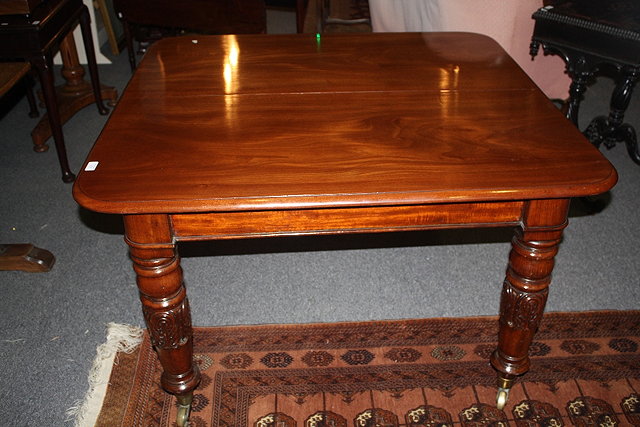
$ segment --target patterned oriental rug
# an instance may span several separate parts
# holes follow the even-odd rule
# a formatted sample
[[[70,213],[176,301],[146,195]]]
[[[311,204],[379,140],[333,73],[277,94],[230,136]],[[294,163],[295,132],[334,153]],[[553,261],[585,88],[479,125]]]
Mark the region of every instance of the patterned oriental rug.
[[[502,411],[495,408],[496,374],[487,361],[496,344],[497,318],[491,317],[389,321],[359,323],[195,328],[195,354],[202,373],[202,383],[195,392],[190,427],[269,427],[470,426],[640,426],[640,310],[575,313],[547,313],[531,349],[532,364],[530,372],[515,384],[506,408]],[[161,369],[146,333],[141,344],[132,354],[118,353],[106,395],[96,426],[175,426],[176,399],[162,391],[159,382]]]

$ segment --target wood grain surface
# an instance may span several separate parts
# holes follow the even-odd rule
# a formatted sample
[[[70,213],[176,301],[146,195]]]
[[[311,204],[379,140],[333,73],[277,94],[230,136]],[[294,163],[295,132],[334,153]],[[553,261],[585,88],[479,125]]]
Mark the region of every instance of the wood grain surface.
[[[87,160],[99,164],[94,171],[81,173],[73,191],[80,204],[92,210],[115,213],[173,213],[314,208],[564,198],[601,193],[617,181],[614,168],[553,106],[493,39],[469,33],[409,33],[401,34],[263,35],[183,37],[163,40],[149,49]]]

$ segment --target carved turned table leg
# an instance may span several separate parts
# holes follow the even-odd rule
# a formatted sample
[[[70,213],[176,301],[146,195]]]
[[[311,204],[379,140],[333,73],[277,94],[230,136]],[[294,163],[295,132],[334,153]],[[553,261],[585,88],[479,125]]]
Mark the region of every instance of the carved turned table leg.
[[[126,241],[130,248],[130,254],[137,277],[137,281],[144,316],[152,343],[157,353],[163,369],[161,381],[163,387],[167,392],[177,395],[180,406],[178,417],[178,426],[185,426],[188,419],[193,390],[200,382],[200,374],[193,360],[193,345],[191,317],[179,259],[169,226],[169,218],[165,215],[124,215],[125,223]]]
[[[567,220],[569,199],[541,200],[527,202],[521,227],[513,238],[507,271],[502,292],[500,311],[499,341],[497,350],[491,356],[491,363],[498,372],[498,385],[499,389],[497,402],[499,409],[503,408],[508,398],[508,393],[516,376],[524,374],[529,368],[529,347],[542,317],[547,297],[554,262]]]

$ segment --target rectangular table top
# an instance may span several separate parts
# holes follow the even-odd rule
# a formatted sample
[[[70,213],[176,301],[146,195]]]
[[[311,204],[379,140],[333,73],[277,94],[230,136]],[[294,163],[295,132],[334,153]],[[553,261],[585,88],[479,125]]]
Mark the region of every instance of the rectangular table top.
[[[543,95],[496,41],[470,32],[381,34],[329,34],[196,36],[164,39],[150,47],[90,154],[74,186],[74,196],[82,206],[95,211],[130,214],[266,210],[356,206],[373,206],[576,197],[600,193],[615,185],[616,170]]]

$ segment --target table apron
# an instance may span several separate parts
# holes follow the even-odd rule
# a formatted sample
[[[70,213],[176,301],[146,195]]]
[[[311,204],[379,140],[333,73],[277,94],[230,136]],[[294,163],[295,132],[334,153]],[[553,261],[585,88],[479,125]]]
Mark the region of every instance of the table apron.
[[[227,239],[286,235],[359,233],[404,231],[439,228],[464,228],[519,225],[522,219],[525,201],[512,201],[508,202],[464,203],[398,206],[360,207],[267,211],[216,212],[188,214],[170,214],[173,237],[178,241]]]

